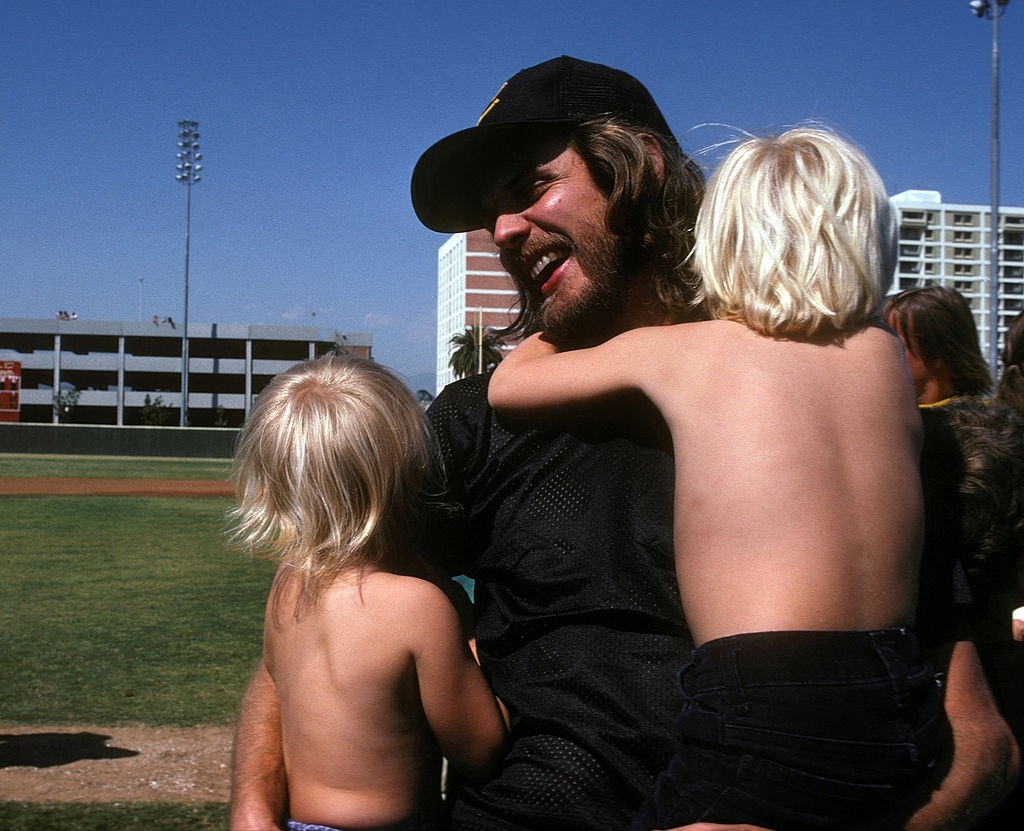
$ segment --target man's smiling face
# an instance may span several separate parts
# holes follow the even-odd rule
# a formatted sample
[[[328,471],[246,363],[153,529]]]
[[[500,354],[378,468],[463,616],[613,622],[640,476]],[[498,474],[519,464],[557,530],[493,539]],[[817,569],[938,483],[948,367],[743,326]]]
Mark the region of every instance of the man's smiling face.
[[[562,137],[556,137],[512,158],[502,173],[495,177],[485,195],[488,224],[500,253],[502,264],[525,294],[529,303],[540,309],[539,320],[544,331],[558,345],[569,346],[588,341],[606,328],[626,303],[628,282],[622,273],[622,252],[619,240],[609,233],[606,219],[608,200],[596,185],[581,155]]]

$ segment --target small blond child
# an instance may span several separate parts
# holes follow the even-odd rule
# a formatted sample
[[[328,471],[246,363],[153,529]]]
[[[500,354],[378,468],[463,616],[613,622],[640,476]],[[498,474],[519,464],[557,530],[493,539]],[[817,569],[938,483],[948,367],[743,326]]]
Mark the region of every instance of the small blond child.
[[[861,151],[827,130],[798,127],[779,136],[744,140],[725,159],[712,179],[696,224],[695,265],[711,320],[631,330],[598,347],[561,353],[536,334],[497,367],[489,387],[490,402],[499,412],[534,417],[638,392],[657,406],[671,433],[675,463],[674,539],[677,576],[685,614],[697,647],[681,673],[682,701],[675,755],[633,825],[634,831],[673,827],[700,820],[788,829],[902,827],[903,799],[924,782],[948,740],[941,689],[913,634],[923,528],[923,498],[918,464],[922,427],[900,339],[880,325],[879,309],[894,267],[895,223],[880,177]]]
[[[276,556],[281,563],[266,605],[263,658],[278,692],[291,828],[430,828],[441,812],[442,755],[454,774],[473,780],[488,778],[500,754],[506,729],[498,704],[475,661],[452,600],[432,581],[416,552],[415,533],[433,457],[423,411],[403,384],[386,369],[367,360],[330,356],[301,363],[274,378],[258,400],[241,433],[233,470],[239,503],[233,514],[233,541],[251,551]]]

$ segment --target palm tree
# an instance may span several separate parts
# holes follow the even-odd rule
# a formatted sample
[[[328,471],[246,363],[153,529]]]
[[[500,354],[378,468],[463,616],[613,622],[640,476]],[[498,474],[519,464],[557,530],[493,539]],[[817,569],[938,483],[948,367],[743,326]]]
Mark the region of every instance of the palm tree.
[[[452,337],[449,343],[454,347],[448,363],[457,379],[486,371],[497,365],[502,360],[503,354],[501,348],[504,342],[489,329],[474,325]]]

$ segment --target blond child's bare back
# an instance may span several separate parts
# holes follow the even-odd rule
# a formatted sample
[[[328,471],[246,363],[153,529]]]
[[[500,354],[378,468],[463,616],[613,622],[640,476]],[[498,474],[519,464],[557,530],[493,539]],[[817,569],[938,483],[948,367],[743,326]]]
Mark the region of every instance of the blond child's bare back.
[[[911,624],[914,615],[924,514],[918,464],[921,426],[902,348],[894,333],[872,326],[835,340],[787,340],[762,336],[740,322],[717,320],[631,330],[594,349],[560,353],[534,336],[500,365],[491,383],[492,404],[540,413],[628,390],[640,391],[656,405],[669,425],[676,463],[675,548],[677,575],[687,620],[696,643],[745,632],[796,630],[871,630]],[[516,377],[512,388],[505,387],[505,372]]]
[[[281,706],[283,747],[292,820],[341,827],[377,828],[420,823],[435,818],[440,807],[442,753],[456,771],[474,778],[488,776],[503,742],[503,723],[497,704],[465,641],[454,606],[441,589],[426,580],[375,570],[353,573],[334,581],[311,606],[301,595],[301,580],[285,566],[279,572],[267,606],[263,658],[275,682]]]

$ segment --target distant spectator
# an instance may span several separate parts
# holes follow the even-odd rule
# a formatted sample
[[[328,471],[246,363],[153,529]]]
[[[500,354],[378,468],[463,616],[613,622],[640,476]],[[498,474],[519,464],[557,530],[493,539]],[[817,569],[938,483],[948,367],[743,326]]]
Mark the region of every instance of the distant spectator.
[[[883,317],[903,341],[918,397],[918,405],[936,406],[958,396],[989,394],[992,384],[990,372],[980,348],[978,333],[970,307],[958,291],[939,286],[927,286],[907,290],[889,297],[884,306]]]
[[[998,384],[994,400],[1011,408],[1024,418],[1024,312],[1020,312],[1012,321],[1005,335],[1004,348],[1002,354],[1003,372]]]

